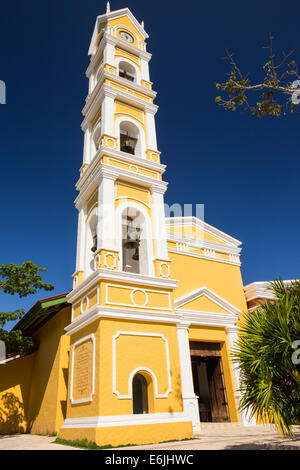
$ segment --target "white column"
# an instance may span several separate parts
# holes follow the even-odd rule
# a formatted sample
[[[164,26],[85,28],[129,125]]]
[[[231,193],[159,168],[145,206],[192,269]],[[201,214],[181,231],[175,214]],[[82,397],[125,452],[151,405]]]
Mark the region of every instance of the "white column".
[[[105,95],[102,102],[101,111],[102,114],[101,119],[102,125],[102,129],[101,133],[106,134],[110,136],[114,136],[114,99],[113,95],[107,94],[105,94]]]
[[[103,58],[104,64],[106,63],[113,66],[115,65],[114,61],[115,53],[115,46],[112,42],[111,44],[107,38],[103,53]]]
[[[85,131],[84,136],[84,143],[83,160],[83,164],[89,163],[90,161],[90,154],[91,150],[90,147],[91,143],[90,136],[91,136],[90,127]]]
[[[85,224],[86,216],[86,203],[82,202],[81,202],[79,207],[78,208],[79,212],[78,217],[78,221],[77,242],[76,265],[76,271],[84,271],[85,248],[85,244],[86,228]]]
[[[169,260],[168,253],[165,222],[164,203],[164,196],[165,188],[157,187],[153,185],[151,188],[152,196],[152,207],[153,229],[153,233],[155,249],[155,258],[160,259]]]
[[[94,85],[95,77],[93,72],[90,76],[89,81],[89,94],[91,94],[94,88]]]
[[[189,416],[192,422],[193,426],[193,431],[196,432],[200,430],[200,420],[198,402],[198,397],[195,395],[194,390],[192,372],[190,352],[189,344],[188,331],[189,324],[185,323],[177,324],[177,331],[179,354],[180,365],[183,406],[185,414]]]
[[[140,58],[141,70],[141,78],[144,80],[149,82],[150,81],[149,76],[149,65],[148,61],[143,58]]]
[[[157,150],[157,144],[156,133],[155,122],[154,113],[147,110],[146,113],[146,122],[147,142],[147,148],[153,150]]]
[[[237,363],[231,361],[232,363],[233,370],[236,388],[235,393],[236,405],[237,403],[239,418],[241,423],[246,426],[252,426],[256,425],[254,418],[250,418],[249,413],[239,410],[240,397],[241,395],[238,389],[240,388],[240,371]],[[238,327],[236,326],[227,328],[228,341],[230,350],[231,353],[233,347],[238,340]]]
[[[102,170],[98,193],[98,214],[97,237],[98,249],[102,248],[109,250],[115,250],[115,221],[114,198],[114,187],[116,175]]]

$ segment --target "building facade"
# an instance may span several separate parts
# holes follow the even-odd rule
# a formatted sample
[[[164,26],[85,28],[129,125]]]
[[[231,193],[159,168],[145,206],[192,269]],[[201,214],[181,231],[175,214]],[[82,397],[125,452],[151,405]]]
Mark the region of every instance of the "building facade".
[[[200,429],[201,421],[254,423],[238,410],[239,396],[238,391],[239,377],[230,357],[230,351],[237,337],[239,315],[247,309],[240,268],[241,242],[195,217],[164,217],[164,195],[168,184],[162,179],[166,167],[162,162],[156,139],[155,116],[157,109],[149,71],[150,53],[146,51],[147,32],[127,8],[111,12],[108,3],[106,15],[98,15],[89,50],[91,60],[86,72],[89,82],[89,91],[83,111],[84,151],[75,204],[78,211],[78,227],[76,265],[71,292],[39,303],[16,326],[39,340],[39,348],[26,357],[9,359],[0,366],[0,395],[13,394],[19,402],[20,425],[31,432],[56,432],[65,439],[88,439],[102,445],[137,444],[190,438]]]

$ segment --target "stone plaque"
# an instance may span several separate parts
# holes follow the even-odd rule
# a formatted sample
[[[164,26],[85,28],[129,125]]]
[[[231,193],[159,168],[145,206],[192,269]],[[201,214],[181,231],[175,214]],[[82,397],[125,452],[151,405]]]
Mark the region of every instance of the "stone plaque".
[[[74,354],[73,373],[73,400],[87,400],[92,397],[93,387],[92,380],[93,382],[93,343],[91,337],[82,343],[75,346]]]

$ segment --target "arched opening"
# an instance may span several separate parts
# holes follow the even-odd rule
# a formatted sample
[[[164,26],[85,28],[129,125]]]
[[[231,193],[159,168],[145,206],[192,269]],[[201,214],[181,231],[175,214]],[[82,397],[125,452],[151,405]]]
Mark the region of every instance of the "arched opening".
[[[142,151],[141,148],[141,136],[138,127],[129,121],[122,121],[120,124],[120,150],[127,153],[134,155],[141,155]]]
[[[123,61],[122,60],[119,64],[119,76],[128,80],[132,82],[136,81],[136,71],[134,67],[130,63]]]
[[[87,220],[86,235],[85,260],[85,275],[87,276],[92,273],[95,269],[94,262],[94,253],[97,249],[97,212],[96,207],[90,215],[88,221]]]
[[[144,216],[140,211],[133,207],[127,207],[122,214],[122,270],[126,272],[145,274],[149,274],[149,264],[148,245],[151,241],[151,236],[147,238],[146,223]]]
[[[149,412],[148,399],[148,384],[146,378],[141,374],[137,373],[134,377],[132,383],[133,408],[133,414],[146,414]]]
[[[99,123],[94,131],[92,135],[91,144],[91,161],[98,150],[99,150],[101,133],[101,123]]]

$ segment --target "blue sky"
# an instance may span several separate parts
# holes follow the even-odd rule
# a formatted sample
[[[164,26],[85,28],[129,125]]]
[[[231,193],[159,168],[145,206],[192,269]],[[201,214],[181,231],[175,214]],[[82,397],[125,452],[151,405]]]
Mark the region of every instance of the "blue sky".
[[[150,64],[150,77],[158,94],[156,102],[160,107],[156,118],[158,146],[162,154],[162,162],[168,166],[164,179],[170,183],[165,199],[167,203],[205,204],[205,221],[243,242],[242,271],[244,283],[271,279],[280,275],[286,279],[299,277],[299,169],[299,115],[259,120],[246,113],[230,113],[215,105],[215,82],[222,81],[228,69],[223,59],[226,48],[233,52],[242,70],[250,73],[253,79],[261,77],[261,65],[265,63],[266,51],[261,47],[268,44],[268,31],[273,33],[275,53],[288,52],[299,45],[299,2],[291,1],[288,9],[282,1],[244,2],[230,0],[213,2],[173,1],[111,0],[112,11],[128,6],[139,21],[144,20],[149,37],[147,50],[153,54]],[[0,196],[1,200],[0,263],[20,262],[30,260],[47,269],[43,279],[56,285],[53,295],[70,290],[75,264],[77,215],[73,202],[76,196],[75,184],[82,161],[83,136],[80,126],[88,84],[84,74],[89,61],[87,54],[96,16],[105,12],[106,1],[86,0],[38,1],[37,0],[7,2],[1,8],[0,46],[1,50],[0,80],[5,80],[7,88],[7,105],[0,105],[1,147],[1,173]],[[47,292],[22,299],[0,294],[1,311],[23,307],[28,310],[38,298],[48,297]],[[300,64],[300,47],[293,56]]]

